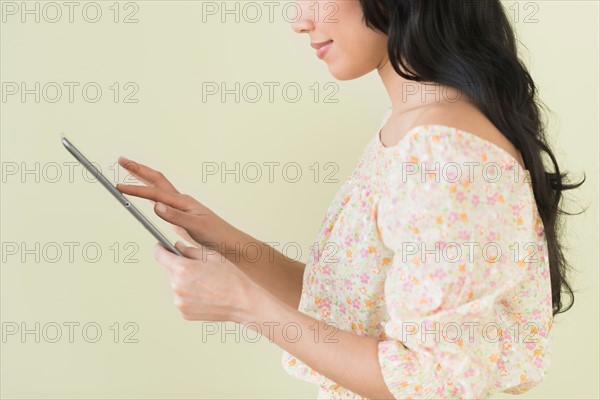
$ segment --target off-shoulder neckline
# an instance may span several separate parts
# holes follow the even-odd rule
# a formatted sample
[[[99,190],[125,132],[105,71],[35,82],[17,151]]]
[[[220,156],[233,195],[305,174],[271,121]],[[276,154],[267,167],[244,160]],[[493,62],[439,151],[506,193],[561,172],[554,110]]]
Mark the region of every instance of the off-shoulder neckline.
[[[440,130],[444,130],[462,134],[462,136],[478,142],[492,149],[502,157],[508,160],[527,175],[530,175],[530,171],[526,169],[509,153],[504,149],[492,142],[470,132],[459,128],[442,124],[431,123],[429,124],[422,124],[415,126],[407,131],[399,141],[394,146],[385,146],[381,140],[381,132],[383,129],[383,125],[379,130],[376,137],[377,146],[384,151],[393,151],[399,147],[410,138],[413,137],[415,132],[420,131],[431,132]],[[434,128],[432,130],[426,128]]]

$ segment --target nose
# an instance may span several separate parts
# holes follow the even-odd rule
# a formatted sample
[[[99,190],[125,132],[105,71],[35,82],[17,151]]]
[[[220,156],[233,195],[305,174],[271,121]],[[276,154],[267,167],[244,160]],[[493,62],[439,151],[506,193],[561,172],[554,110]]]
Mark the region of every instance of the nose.
[[[307,33],[314,29],[315,25],[311,17],[310,6],[314,2],[310,1],[295,1],[296,9],[298,14],[295,19],[291,24],[293,31],[297,33]]]
[[[303,17],[302,16],[299,20],[291,23],[291,26],[294,32],[299,33],[307,33],[314,29],[314,23],[310,20]]]

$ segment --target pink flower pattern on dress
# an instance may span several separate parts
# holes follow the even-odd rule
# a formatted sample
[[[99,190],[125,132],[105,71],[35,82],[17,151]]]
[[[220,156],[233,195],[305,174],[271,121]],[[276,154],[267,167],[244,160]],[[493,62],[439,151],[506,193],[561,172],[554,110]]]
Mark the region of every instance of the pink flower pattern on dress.
[[[505,150],[471,133],[450,126],[430,124],[414,127],[394,146],[386,147],[381,143],[378,131],[363,151],[354,170],[338,191],[322,221],[317,240],[319,252],[328,257],[309,257],[305,271],[299,310],[315,318],[332,324],[342,330],[379,339],[378,358],[384,380],[394,398],[486,398],[498,392],[521,394],[541,382],[550,365],[552,314],[551,288],[543,226],[535,203],[529,175]],[[320,386],[318,399],[359,399],[363,398],[314,370],[284,350],[282,360],[283,368],[292,375]],[[391,112],[389,108],[380,127],[384,125]],[[331,255],[332,243],[337,251]]]

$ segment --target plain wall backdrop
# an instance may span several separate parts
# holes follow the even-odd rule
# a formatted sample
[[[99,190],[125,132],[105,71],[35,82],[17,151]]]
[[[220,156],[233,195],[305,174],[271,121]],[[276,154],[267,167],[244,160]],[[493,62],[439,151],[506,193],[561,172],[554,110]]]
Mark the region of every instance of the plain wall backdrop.
[[[317,387],[288,376],[281,367],[281,349],[233,325],[183,321],[173,303],[166,272],[152,257],[153,238],[96,183],[91,182],[59,142],[62,131],[115,182],[127,179],[115,162],[121,154],[162,171],[183,192],[192,195],[239,228],[304,262],[330,200],[354,167],[360,153],[378,127],[390,102],[376,72],[355,81],[337,82],[310,48],[308,35],[295,35],[284,15],[287,3],[199,1],[76,2],[72,9],[62,2],[3,2],[0,38],[2,94],[1,111],[1,257],[1,398],[316,398]],[[555,320],[552,367],[544,382],[521,398],[599,398],[598,271],[598,114],[599,6],[597,1],[553,1],[505,1],[522,45],[521,51],[545,103],[554,113],[548,116],[551,140],[562,167],[578,178],[586,171],[588,180],[581,189],[567,197],[570,211],[587,205],[587,213],[569,218],[565,230],[569,259],[578,272],[572,280],[578,292],[574,309]],[[133,200],[173,241],[177,235],[153,213],[148,201]],[[221,89],[229,90],[222,100]]]

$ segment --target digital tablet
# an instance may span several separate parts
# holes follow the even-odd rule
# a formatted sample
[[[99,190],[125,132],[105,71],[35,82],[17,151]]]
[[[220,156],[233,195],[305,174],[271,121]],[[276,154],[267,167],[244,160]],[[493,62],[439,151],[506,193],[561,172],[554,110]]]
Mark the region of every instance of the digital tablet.
[[[67,138],[62,135],[62,142],[65,148],[92,174],[119,202],[122,205],[168,250],[177,255],[182,255],[169,241],[123,194],[93,165]]]

